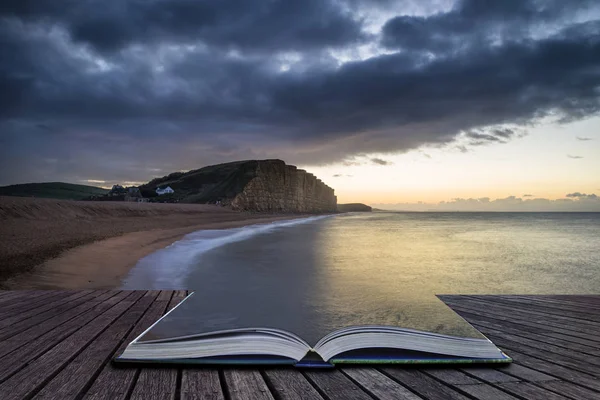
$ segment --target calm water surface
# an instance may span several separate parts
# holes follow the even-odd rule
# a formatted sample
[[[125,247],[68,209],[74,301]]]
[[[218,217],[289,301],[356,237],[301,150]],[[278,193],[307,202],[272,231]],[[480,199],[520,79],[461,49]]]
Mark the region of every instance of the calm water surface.
[[[187,312],[198,313],[178,326],[179,333],[195,333],[220,327],[269,326],[288,329],[311,341],[316,341],[323,333],[343,326],[359,324],[389,324],[456,334],[461,325],[434,294],[487,294],[600,293],[600,213],[369,213],[343,215],[286,224],[221,231],[204,231],[190,235],[184,240],[141,261],[126,281],[124,287],[188,288],[196,290]],[[202,315],[201,328],[195,315]]]

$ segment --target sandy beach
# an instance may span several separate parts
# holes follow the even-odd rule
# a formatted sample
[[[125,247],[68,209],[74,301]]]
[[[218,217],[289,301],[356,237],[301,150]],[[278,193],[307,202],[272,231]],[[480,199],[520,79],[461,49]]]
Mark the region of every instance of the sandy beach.
[[[305,215],[270,215],[235,212],[225,208],[211,205],[130,203],[120,202],[90,202],[8,197],[0,197],[0,287],[4,289],[57,289],[116,288],[139,259],[178,240],[188,233],[203,229],[224,229],[301,217]]]

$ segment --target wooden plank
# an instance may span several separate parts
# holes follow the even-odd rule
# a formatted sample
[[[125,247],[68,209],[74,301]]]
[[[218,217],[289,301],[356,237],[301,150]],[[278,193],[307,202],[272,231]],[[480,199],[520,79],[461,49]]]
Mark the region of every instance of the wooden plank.
[[[380,369],[386,374],[426,399],[433,400],[464,400],[468,399],[467,397],[456,390],[441,383],[417,369],[396,368],[387,367]]]
[[[483,384],[478,384],[474,385],[463,385],[459,386],[460,390],[461,390],[476,399],[485,400],[514,400],[518,399],[518,398],[489,385]]]
[[[530,328],[526,331],[524,331],[508,324],[500,324],[490,318],[479,317],[475,316],[470,316],[468,321],[472,324],[476,324],[480,326],[484,326],[489,329],[506,335],[511,337],[519,337],[525,340],[535,340],[535,341],[552,345],[575,351],[589,355],[600,356],[600,349],[592,346],[581,344],[559,338],[552,337],[545,334],[545,330],[541,329],[536,330],[539,332],[534,332],[534,328]]]
[[[224,400],[225,398],[222,391],[218,370],[214,369],[195,369],[187,368],[182,372],[186,373],[182,374],[181,395],[181,400]]]
[[[472,377],[462,371],[449,368],[424,368],[423,372],[452,387],[458,391],[464,392],[478,399],[491,399],[489,398],[512,400],[516,399],[515,397],[503,392],[488,384]]]
[[[279,368],[277,369],[268,369],[263,372],[263,377],[274,397],[280,400],[292,400],[315,399],[324,399],[319,393],[302,374],[299,370],[290,368]]]
[[[541,329],[539,328],[582,338],[592,341],[600,341],[597,335],[585,329],[580,329],[561,322],[557,323],[546,319],[538,320],[527,317],[522,318],[515,314],[511,315],[494,313],[494,310],[483,312],[480,307],[464,307],[462,303],[450,302],[446,303],[457,313],[468,320],[468,316],[464,314],[473,314],[479,316],[487,317],[502,321],[508,324],[516,324]]]
[[[465,296],[466,298],[475,300],[483,303],[484,305],[488,303],[510,307],[519,310],[534,311],[551,315],[566,316],[577,319],[595,322],[600,322],[600,315],[591,312],[590,308],[586,308],[566,306],[561,307],[554,305],[549,306],[540,303],[534,300],[524,299],[516,299],[508,297],[497,297],[493,298],[486,296]]]
[[[518,295],[521,297],[529,297],[539,299],[558,301],[578,304],[579,303],[587,305],[595,304],[595,307],[600,307],[600,296],[591,294],[580,295],[576,295],[570,294],[572,295]]]
[[[525,301],[542,306],[551,307],[559,309],[572,309],[575,311],[579,310],[584,312],[591,310],[595,310],[594,315],[600,308],[600,304],[595,301],[591,300],[591,298],[586,296],[586,302],[573,301],[562,299],[555,299],[537,295],[511,295],[509,296],[488,296],[493,298],[497,297],[503,300],[509,300],[517,302],[525,302]]]
[[[24,314],[29,312],[36,308],[40,307],[49,303],[50,302],[72,295],[74,291],[49,291],[39,295],[33,299],[21,299],[21,301],[7,304],[0,306],[0,318],[2,318],[0,327],[4,327],[4,318],[19,316],[22,312]]]
[[[561,328],[574,332],[587,334],[586,338],[592,340],[596,339],[595,334],[600,327],[600,323],[562,316],[518,309],[491,303],[487,303],[485,309],[487,313],[492,314],[497,318],[501,317],[505,319],[520,321],[527,321],[532,322],[541,327],[550,326]],[[459,302],[447,302],[451,307],[457,311],[463,309],[468,312],[482,312],[481,302],[466,299]]]
[[[144,293],[138,293],[139,300],[134,304],[95,339],[80,353],[67,364],[65,368],[52,378],[34,398],[47,400],[54,399],[66,400],[79,398],[84,389],[89,386],[102,367],[106,364],[121,341],[151,305],[155,296],[140,296]]]
[[[30,311],[47,303],[73,294],[73,291],[47,291],[45,292],[38,292],[27,298],[18,298],[17,300],[2,304],[0,308],[0,318],[4,318],[9,315],[13,316]]]
[[[113,400],[126,399],[133,390],[133,387],[140,372],[140,368],[134,368],[130,366],[120,368],[111,363],[107,363],[101,372],[82,399],[96,399]],[[122,342],[119,347],[113,354],[118,355],[122,353],[128,344],[162,316],[166,310],[167,305],[165,301],[160,302],[154,301],[148,310]],[[150,292],[146,295],[150,295],[158,296],[158,292]]]
[[[353,382],[339,370],[320,370],[318,371],[307,371],[304,373],[307,378],[317,389],[323,396],[330,400],[345,399],[352,400],[371,399],[370,395]]]
[[[537,333],[552,338],[560,339],[567,342],[581,344],[596,349],[600,344],[600,342],[582,338],[568,334],[560,333],[561,332],[570,332],[563,329],[530,324],[533,326],[524,325],[521,321],[516,320],[508,321],[503,321],[498,319],[493,315],[488,314],[484,315],[461,311],[461,316],[468,318],[469,321],[478,321],[492,323],[503,329],[513,329],[518,331],[521,333],[528,335],[528,332],[533,333]]]
[[[173,369],[174,374],[164,373],[165,369],[161,368],[156,374],[152,368],[146,368],[141,371],[146,372],[139,375],[133,392],[130,399],[135,400],[155,399],[158,400],[174,400],[177,393],[177,370]]]
[[[511,341],[497,337],[492,337],[489,338],[508,353],[512,357],[515,350],[522,353],[538,358],[544,361],[562,365],[575,370],[595,376],[599,376],[600,373],[598,367],[589,364],[583,361],[575,359],[554,353],[550,353],[546,351],[528,346],[515,341]]]
[[[93,293],[93,291],[72,291],[69,293],[63,292],[58,296],[51,296],[47,298],[47,302],[32,309],[28,310],[16,310],[9,316],[4,316],[0,322],[0,332],[4,332],[8,328],[12,328],[18,322],[43,314],[48,311],[52,311],[59,306],[68,304],[74,300]]]
[[[543,388],[527,382],[510,382],[506,383],[499,383],[497,386],[503,390],[511,394],[522,397],[529,400],[563,400],[568,398],[555,393]]]
[[[81,305],[78,309],[74,310],[76,317],[66,316],[70,319],[64,322],[57,319],[51,320],[52,324],[38,327],[33,327],[17,336],[3,342],[0,346],[0,351],[3,355],[0,359],[0,383],[23,366],[52,347],[115,304],[129,294],[114,292],[107,292]]]
[[[51,319],[20,332],[18,335],[12,336],[7,339],[0,341],[0,357],[32,340],[57,326],[73,317],[86,310],[93,307],[95,301],[97,301],[98,297],[106,293],[106,291],[96,291],[79,298],[81,301],[85,300],[81,305],[72,309],[68,312],[60,315],[56,318]],[[109,297],[113,296],[115,294],[111,294]]]
[[[596,399],[600,398],[600,391],[594,391],[569,382],[559,381],[554,381],[550,382],[545,382],[538,384],[545,388],[561,395],[566,396],[572,399],[579,400],[585,400]]]
[[[588,399],[600,396],[599,370],[600,362],[585,356],[598,353],[590,339],[575,335],[581,326],[569,325],[569,334],[555,326],[536,324],[528,326],[520,323],[537,321],[538,317],[525,318],[523,313],[518,323],[504,310],[491,303],[484,315],[477,315],[473,303],[469,303],[465,317],[473,316],[476,325],[515,359],[515,363],[505,368],[464,367],[459,370],[442,368],[416,369],[386,367],[380,371],[370,368],[344,368],[340,370],[303,372],[293,369],[241,370],[224,370],[219,377],[219,370],[186,368],[178,374],[176,368],[114,368],[108,361],[117,348],[121,349],[165,311],[176,304],[176,295],[165,305],[172,292],[161,292],[157,297],[161,306],[155,306],[156,301],[148,304],[144,312],[140,312],[141,299],[118,311],[112,310],[131,300],[130,293],[120,293],[125,300],[109,306],[110,294],[95,292],[88,300],[23,331],[0,344],[0,377],[15,355],[21,354],[26,357],[28,348],[33,350],[33,357],[20,363],[0,386],[0,399],[28,397],[51,399],[67,398],[106,399],[146,398],[176,399],[225,398],[272,399],[323,398],[334,399],[401,398],[478,399],[537,399],[552,400],[561,398]],[[4,343],[12,343],[10,351],[1,356]],[[138,321],[134,326],[132,310],[138,310]],[[572,306],[555,304],[555,310]],[[23,340],[22,348],[15,347],[19,339]],[[44,347],[41,339],[47,339],[50,344]],[[90,330],[89,325],[97,326],[95,331]],[[551,317],[551,323],[561,325]],[[53,333],[57,333],[57,339],[53,342]],[[222,385],[228,389],[223,394]],[[13,312],[6,312],[9,319]],[[178,298],[186,295],[181,291]],[[80,334],[87,329],[87,335]]]
[[[0,396],[3,400],[20,399],[31,396],[43,387],[44,383],[48,381],[78,354],[107,327],[130,308],[138,300],[142,293],[131,292],[129,296],[88,324],[36,359],[35,363],[29,364],[0,385]]]
[[[33,316],[15,323],[0,330],[0,341],[15,335],[33,326],[36,326],[43,322],[56,317],[62,313],[74,308],[88,300],[87,295],[93,294],[93,291],[82,291],[73,294],[73,297],[77,297],[77,299],[72,299],[66,298],[61,301],[60,304],[56,304],[46,310],[46,312]]]
[[[142,368],[139,375],[130,399],[166,399],[174,399],[177,390],[177,369],[170,367],[162,368]],[[181,298],[172,299],[173,291],[161,291],[155,302],[165,304],[162,308],[168,311],[180,302]]]
[[[0,314],[2,315],[9,311],[15,310],[21,308],[27,309],[27,306],[33,307],[37,305],[41,301],[45,298],[47,298],[64,295],[63,296],[70,294],[69,291],[65,290],[61,291],[55,290],[57,291],[35,291],[26,296],[22,295],[15,297],[9,300],[7,299],[0,303]]]
[[[560,323],[576,328],[592,335],[600,329],[600,323],[591,321],[583,320],[566,316],[545,313],[502,305],[495,303],[487,302],[485,306],[486,311],[494,314],[503,315],[509,317],[516,317],[522,319],[528,319],[543,324],[549,321],[556,323]],[[482,306],[481,301],[465,298],[460,300],[459,304],[463,307],[470,307],[481,310]]]
[[[558,378],[543,373],[516,363],[512,363],[507,367],[502,369],[506,376],[514,376],[520,380],[532,382],[543,382],[547,381],[558,380]],[[507,380],[503,382],[510,382],[510,380]],[[498,381],[494,383],[501,383]]]
[[[522,351],[523,347],[541,350],[546,353],[546,357],[563,362],[566,360],[573,365],[578,365],[587,372],[600,376],[600,361],[594,358],[584,354],[564,348],[536,341],[504,334],[499,331],[490,329],[482,325],[474,324],[473,325],[498,345],[503,346],[507,344],[509,348],[513,348],[515,343],[518,345],[518,350]]]
[[[363,368],[353,367],[345,368],[342,371],[361,387],[365,391],[375,398],[383,400],[416,400],[420,399],[419,397],[397,382],[391,379],[375,369],[370,367]]]
[[[526,366],[530,368],[564,380],[573,382],[595,390],[600,390],[600,380],[593,376],[570,368],[564,365],[560,365],[535,357],[512,350],[511,353],[511,357],[520,365]]]
[[[5,291],[5,295],[0,298],[0,306],[11,303],[13,301],[18,301],[21,299],[25,299],[31,296],[41,295],[44,293],[38,293],[41,291],[23,290],[21,291]]]
[[[508,368],[497,369],[493,369],[489,367],[471,367],[462,369],[462,371],[483,381],[489,383],[514,382],[520,381],[520,379],[514,376],[508,374],[504,372]],[[510,364],[510,369],[516,364]]]
[[[227,392],[231,400],[260,400],[267,399],[274,400],[274,399],[259,371],[247,369],[225,369],[223,372],[223,377]]]
[[[481,381],[469,376],[463,371],[451,368],[423,368],[422,371],[427,374],[449,385],[458,385],[477,384],[481,384]]]

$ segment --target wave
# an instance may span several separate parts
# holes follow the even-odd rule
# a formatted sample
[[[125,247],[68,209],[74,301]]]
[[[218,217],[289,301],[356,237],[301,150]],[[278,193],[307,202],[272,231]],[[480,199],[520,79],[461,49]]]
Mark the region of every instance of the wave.
[[[196,260],[202,254],[208,251],[224,245],[249,239],[257,235],[269,233],[279,229],[307,223],[330,217],[330,215],[312,217],[272,222],[271,223],[250,225],[238,228],[215,230],[202,230],[191,233],[167,247],[151,254],[139,260],[124,280],[121,288],[126,290],[137,289],[186,289],[184,282]]]

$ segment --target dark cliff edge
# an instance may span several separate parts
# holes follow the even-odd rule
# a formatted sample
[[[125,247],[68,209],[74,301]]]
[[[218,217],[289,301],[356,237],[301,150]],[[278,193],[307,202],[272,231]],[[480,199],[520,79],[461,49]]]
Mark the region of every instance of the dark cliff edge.
[[[234,162],[210,166],[184,173],[177,172],[164,177],[155,179],[140,187],[141,191],[153,191],[158,187],[169,186],[176,192],[168,196],[180,202],[191,203],[219,203],[237,210],[265,212],[329,213],[337,211],[337,199],[333,190],[312,174],[291,165],[287,165],[281,160],[252,160]]]
[[[337,208],[339,212],[371,212],[372,210],[373,209],[369,206],[361,203],[350,203],[346,204],[339,204],[338,203]]]

